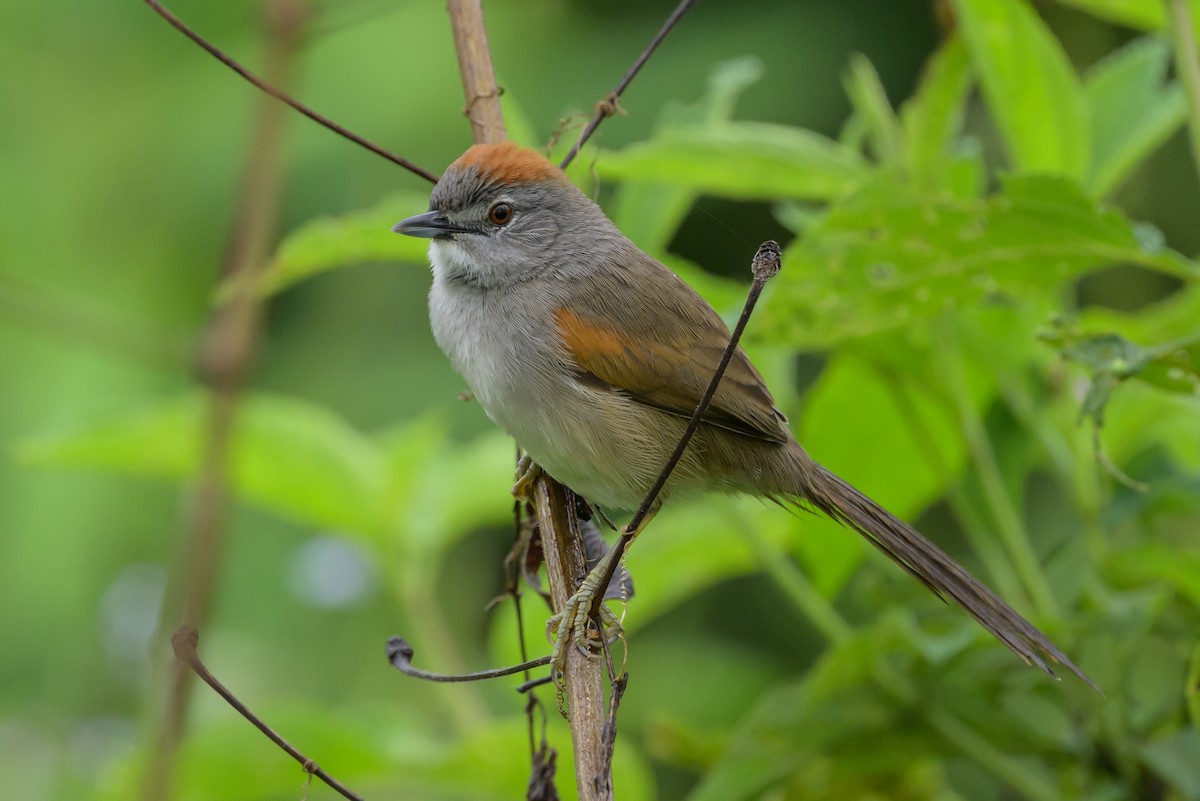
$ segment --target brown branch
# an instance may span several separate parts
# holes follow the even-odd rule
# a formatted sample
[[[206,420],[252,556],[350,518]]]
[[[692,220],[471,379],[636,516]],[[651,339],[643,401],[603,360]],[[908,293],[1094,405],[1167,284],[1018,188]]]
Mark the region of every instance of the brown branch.
[[[179,618],[185,625],[203,626],[210,607],[224,545],[226,516],[230,501],[228,478],[232,434],[241,387],[256,350],[263,308],[260,298],[250,290],[239,293],[215,312],[201,345],[198,369],[209,386],[207,417],[197,482],[185,525],[185,534],[176,568]],[[280,156],[284,116],[282,107],[263,99],[241,183],[240,198],[222,271],[226,278],[247,277],[240,284],[248,288],[256,285],[253,276],[265,265],[278,211],[282,169]],[[158,801],[169,796],[176,749],[187,713],[191,685],[189,672],[175,668],[170,673],[166,709],[153,743],[143,791],[145,801]],[[273,0],[267,6],[267,72],[276,83],[287,83],[308,10],[299,0]]]
[[[672,453],[632,519],[623,529],[611,555],[608,572],[597,586],[606,587],[611,580],[629,543],[634,539],[693,436],[698,429],[716,391],[766,283],[779,272],[781,253],[777,242],[769,240],[761,244],[752,261],[753,282],[743,309],[715,371],[689,422]],[[597,593],[590,610],[591,616],[595,617],[603,600],[603,593]]]
[[[499,89],[495,79],[482,12],[480,0],[448,0],[448,7],[466,102],[464,112],[472,126],[473,142],[478,143],[501,143],[507,138],[499,97]]]
[[[579,142],[573,146],[559,166],[565,170],[574,159],[599,126],[603,120],[617,113],[620,109],[619,99],[664,39],[674,28],[696,0],[682,0],[612,92],[596,104],[596,114],[582,132]]]
[[[283,90],[276,88],[275,81],[268,81],[260,78],[198,34],[156,0],[144,0],[158,15],[215,58],[261,91],[279,100],[320,125],[377,155],[433,183],[437,182],[439,177],[404,158],[371,142],[347,129],[295,99]]]
[[[345,798],[355,801],[362,801],[361,797],[351,791],[293,746],[255,714],[213,675],[202,662],[197,653],[198,633],[195,628],[185,625],[179,628],[170,639],[176,658],[187,666],[240,714],[301,765],[306,773],[316,777]]]
[[[467,113],[476,143],[495,143],[505,141],[506,135],[479,0],[447,0],[463,84]],[[554,611],[560,611],[587,572],[586,552],[579,529],[575,503],[569,491],[543,473],[533,485],[533,499],[547,570]],[[603,767],[604,692],[601,665],[575,649],[569,649],[565,671],[578,789],[581,801],[603,801],[612,797],[597,794],[594,790]]]
[[[606,760],[603,736],[605,724],[603,663],[572,647],[566,649],[564,677],[575,762],[577,786],[581,801],[611,801],[611,777],[605,777]],[[543,473],[534,483],[533,494],[554,612],[561,612],[588,572],[586,551],[578,524],[573,493]],[[609,792],[601,794],[598,787],[607,787]]]

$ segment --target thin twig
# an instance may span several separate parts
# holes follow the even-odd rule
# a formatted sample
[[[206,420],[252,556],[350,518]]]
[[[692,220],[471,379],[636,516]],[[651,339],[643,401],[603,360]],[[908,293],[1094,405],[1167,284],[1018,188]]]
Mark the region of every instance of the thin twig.
[[[664,39],[674,28],[696,0],[682,0],[637,59],[613,91],[597,104],[597,110],[595,115],[582,132],[579,142],[573,146],[560,165],[564,171],[574,159],[599,126],[603,120],[617,112],[619,108],[619,99]]]
[[[261,91],[281,101],[318,124],[381,157],[433,183],[438,182],[438,176],[402,157],[392,153],[345,128],[293,98],[289,94],[258,77],[198,34],[156,0],[144,0],[156,13],[200,47]]]
[[[550,664],[551,657],[547,656],[506,667],[462,674],[441,674],[424,671],[411,666],[411,660],[414,654],[412,647],[402,637],[394,636],[387,641],[387,655],[389,663],[399,671],[409,676],[429,681],[445,683],[470,682],[497,678],[527,671]]]
[[[627,687],[629,677],[628,673],[622,673],[618,678],[612,679],[608,713],[602,736],[602,741],[604,748],[604,758],[603,769],[597,779],[607,778],[611,785],[612,763],[615,752],[615,746],[617,730],[617,715],[622,698]],[[610,787],[606,789],[611,793],[613,788]],[[604,791],[603,787],[598,789],[600,793]]]
[[[698,429],[737,347],[741,337],[766,283],[780,271],[781,247],[773,240],[768,240],[759,247],[752,261],[753,281],[741,314],[719,363],[685,430],[677,443],[673,452],[627,527],[635,532],[643,521],[681,458],[692,437]]]
[[[306,773],[316,777],[344,797],[353,801],[362,801],[361,797],[351,791],[293,746],[247,707],[206,668],[197,653],[198,633],[195,628],[186,625],[180,627],[170,639],[176,658],[190,667],[192,671],[226,701],[233,708],[303,767]]]
[[[629,542],[635,537],[701,423],[732,357],[764,287],[780,270],[781,251],[777,242],[769,239],[760,246],[752,261],[753,282],[743,309],[724,352],[707,387],[674,450],[630,522],[625,526],[613,549],[617,553],[611,557],[608,574],[599,582],[598,587],[607,587]],[[590,614],[595,617],[604,598],[602,591],[594,597]]]
[[[211,605],[224,545],[227,511],[230,504],[229,467],[234,425],[242,386],[257,347],[263,311],[262,299],[254,292],[241,291],[216,311],[201,343],[198,369],[208,386],[205,428],[196,486],[190,504],[172,589],[174,610],[165,617],[195,627],[203,627]],[[281,141],[285,117],[282,107],[262,99],[239,194],[239,201],[222,270],[224,279],[252,278],[264,266],[276,223],[282,179]],[[154,738],[142,790],[145,801],[158,801],[169,796],[176,751],[189,705],[191,683],[189,672],[171,669],[165,709]],[[266,6],[268,36],[266,69],[275,81],[286,84],[302,35],[308,8],[295,0],[276,0]],[[248,288],[257,283],[246,279],[238,283]]]

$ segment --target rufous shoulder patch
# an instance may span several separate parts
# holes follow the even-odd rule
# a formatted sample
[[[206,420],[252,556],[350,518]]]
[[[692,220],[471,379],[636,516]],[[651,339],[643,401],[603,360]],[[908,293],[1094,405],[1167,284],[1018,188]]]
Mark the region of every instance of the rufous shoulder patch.
[[[560,307],[554,311],[554,317],[563,339],[563,343],[567,350],[580,366],[586,366],[600,358],[610,358],[625,351],[625,344],[619,334],[613,330],[587,323],[571,310],[565,307]]]
[[[485,179],[506,183],[521,183],[551,180],[566,180],[564,173],[554,164],[538,152],[509,142],[495,144],[478,144],[473,146],[450,166],[451,170],[475,167]]]

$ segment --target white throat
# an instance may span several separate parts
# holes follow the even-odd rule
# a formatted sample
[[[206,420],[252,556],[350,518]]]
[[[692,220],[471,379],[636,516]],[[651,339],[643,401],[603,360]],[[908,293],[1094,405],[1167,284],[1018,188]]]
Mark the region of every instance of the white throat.
[[[473,282],[478,280],[479,268],[472,260],[470,255],[463,247],[453,240],[449,239],[431,239],[429,249],[429,257],[433,273],[438,278],[442,280],[466,279]]]

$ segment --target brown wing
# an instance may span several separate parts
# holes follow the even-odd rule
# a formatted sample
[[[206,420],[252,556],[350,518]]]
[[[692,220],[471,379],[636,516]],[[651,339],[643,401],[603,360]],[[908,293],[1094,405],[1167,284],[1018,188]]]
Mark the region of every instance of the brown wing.
[[[579,380],[620,392],[640,403],[686,419],[691,417],[717,366],[730,337],[727,328],[713,309],[678,277],[637,250],[638,262],[633,268],[599,271],[592,287],[615,283],[626,291],[576,293],[567,304],[556,309],[555,317],[566,351],[577,367]],[[749,436],[780,443],[789,441],[785,417],[774,407],[773,400],[762,379],[739,346],[703,419],[707,423]]]

